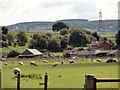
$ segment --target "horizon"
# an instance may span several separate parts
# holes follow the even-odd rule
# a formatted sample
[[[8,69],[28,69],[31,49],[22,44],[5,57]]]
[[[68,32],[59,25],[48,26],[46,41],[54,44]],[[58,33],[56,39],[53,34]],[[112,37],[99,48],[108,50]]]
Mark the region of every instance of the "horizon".
[[[54,22],[64,20],[83,20],[94,21],[98,21],[100,20],[95,20],[83,19],[73,19],[69,18],[71,19],[64,19],[53,21],[27,21],[15,23],[8,25],[2,25],[5,26],[9,26],[17,24],[25,23],[38,22]],[[119,20],[117,19],[105,19],[101,21],[110,20]],[[0,27],[2,27],[1,25]]]

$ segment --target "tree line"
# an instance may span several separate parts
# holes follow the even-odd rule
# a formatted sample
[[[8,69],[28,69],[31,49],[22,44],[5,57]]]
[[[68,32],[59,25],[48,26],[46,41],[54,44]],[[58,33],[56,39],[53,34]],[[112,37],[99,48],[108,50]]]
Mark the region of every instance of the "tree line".
[[[1,28],[2,34],[0,34],[2,38],[1,39],[0,41],[2,42],[2,47],[5,47],[13,45],[15,47],[17,45],[21,46],[25,46],[26,44],[27,43],[28,43],[28,47],[31,48],[35,48],[41,50],[59,51],[61,51],[66,48],[71,47],[71,48],[74,47],[82,47],[87,46],[93,41],[99,41],[101,37],[99,36],[97,32],[93,32],[81,29],[79,29],[69,28],[65,23],[61,22],[57,22],[52,26],[52,30],[56,33],[47,33],[42,35],[37,33],[35,33],[30,37],[33,38],[29,41],[28,42],[28,38],[26,34],[24,33],[26,32],[18,32],[15,36],[15,37],[11,34],[8,33],[8,28],[4,26]],[[118,31],[118,34],[117,32],[115,39],[116,37],[116,45],[115,45],[117,49],[120,49],[120,31]],[[55,32],[59,32],[60,34],[60,35],[56,37],[53,35],[57,33]],[[16,42],[15,40],[16,37]]]

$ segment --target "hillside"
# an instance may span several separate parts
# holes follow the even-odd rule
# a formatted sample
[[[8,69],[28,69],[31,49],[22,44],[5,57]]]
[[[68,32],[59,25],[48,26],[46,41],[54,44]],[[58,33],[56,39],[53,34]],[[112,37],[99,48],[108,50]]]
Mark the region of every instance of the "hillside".
[[[12,31],[38,31],[42,30],[47,31],[51,31],[52,29],[52,25],[56,22],[51,22],[47,21],[49,22],[28,22],[18,23],[13,25],[9,25],[8,28]],[[91,30],[98,30],[99,25],[99,21],[98,20],[94,21],[90,21],[85,19],[68,19],[64,20],[57,20],[65,23],[71,28],[81,28]],[[101,24],[101,32],[115,32],[119,29],[118,28],[117,20],[103,20]]]

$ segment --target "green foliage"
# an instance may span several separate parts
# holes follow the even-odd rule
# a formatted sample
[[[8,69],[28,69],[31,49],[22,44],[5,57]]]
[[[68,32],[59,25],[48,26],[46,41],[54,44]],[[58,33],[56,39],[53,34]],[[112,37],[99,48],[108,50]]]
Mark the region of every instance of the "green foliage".
[[[61,44],[61,48],[63,48],[63,49],[67,47],[69,44],[69,37],[67,36],[63,36],[65,37],[62,37],[60,44]]]
[[[59,39],[53,38],[49,40],[48,43],[48,49],[52,51],[59,51],[60,49],[60,43]]]
[[[8,53],[8,57],[15,57],[19,55],[20,53],[14,50],[13,50]]]
[[[65,23],[61,22],[57,22],[52,26],[52,30],[55,31],[60,31],[60,30],[65,28],[69,29],[69,28]]]
[[[24,46],[27,41],[28,40],[26,35],[25,32],[18,32],[17,37],[17,39],[19,46]]]
[[[22,74],[21,73],[20,78],[24,78],[25,80],[25,78],[34,79],[43,79],[41,75],[42,74],[32,73],[30,74]],[[14,77],[12,78],[14,79],[18,77],[16,76]]]
[[[1,31],[2,29],[2,34],[8,35],[7,34],[8,32],[8,28],[6,26],[2,26]]]
[[[97,32],[94,32],[93,35],[96,39],[98,42],[100,38],[100,37]]]
[[[60,31],[60,35],[70,34],[69,33],[69,31],[66,27],[65,29],[61,29]]]
[[[73,31],[70,36],[70,44],[76,47],[83,46],[87,44],[88,42],[87,37],[86,39],[86,34],[84,32],[77,29]]]
[[[13,42],[14,44],[14,38],[12,34],[8,34],[7,37],[7,39],[10,46]]]
[[[44,49],[46,49],[48,46],[48,42],[46,36],[42,36],[38,34],[34,34],[29,46],[31,48]]]
[[[118,31],[118,33],[116,35],[116,45],[119,50],[120,50],[120,31]]]

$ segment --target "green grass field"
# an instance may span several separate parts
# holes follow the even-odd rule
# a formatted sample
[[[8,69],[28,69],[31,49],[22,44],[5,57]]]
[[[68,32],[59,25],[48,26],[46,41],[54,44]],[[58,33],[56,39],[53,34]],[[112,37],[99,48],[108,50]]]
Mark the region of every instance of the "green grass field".
[[[2,64],[3,80],[3,88],[16,88],[16,79],[14,74],[13,73],[13,68],[15,67],[19,67],[21,70],[21,75],[40,75],[40,79],[39,77],[35,78],[31,78],[27,77],[25,78],[21,78],[21,88],[42,88],[44,87],[42,83],[44,82],[44,76],[47,71],[48,75],[48,88],[82,88],[84,87],[85,79],[85,74],[93,74],[98,78],[117,78],[118,76],[118,63],[109,63],[101,62],[101,63],[90,61],[86,61],[80,60],[73,64],[69,64],[68,61],[64,61],[64,62],[63,66],[58,59],[51,60],[47,63],[43,63],[43,59],[39,60],[40,59],[34,59],[35,58],[31,59],[26,59],[22,60],[24,64],[23,66],[22,66],[18,64],[19,60],[15,59],[11,59],[7,61],[8,65],[4,66],[6,65]],[[109,82],[111,83],[98,83],[97,86],[99,88],[118,88],[118,83],[113,83]],[[28,60],[34,60],[33,59],[37,62],[38,66],[30,66]],[[52,63],[56,62],[56,61],[60,63],[59,65],[53,68],[51,67],[52,65]]]

